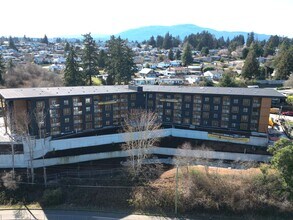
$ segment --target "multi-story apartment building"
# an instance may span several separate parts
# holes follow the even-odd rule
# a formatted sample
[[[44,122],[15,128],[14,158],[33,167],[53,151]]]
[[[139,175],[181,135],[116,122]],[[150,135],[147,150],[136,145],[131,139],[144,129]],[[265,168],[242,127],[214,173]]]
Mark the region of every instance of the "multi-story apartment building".
[[[99,152],[100,147],[113,143],[121,144],[132,135],[119,132],[126,115],[131,114],[131,110],[139,108],[157,112],[163,128],[151,134],[157,137],[171,137],[229,142],[257,146],[267,146],[268,142],[267,133],[270,107],[272,98],[285,98],[282,94],[272,89],[246,88],[196,87],[172,86],[94,86],[92,87],[26,88],[10,89],[0,89],[0,99],[3,112],[6,131],[16,132],[17,127],[24,128],[22,141],[14,144],[23,144],[23,153],[14,156],[0,155],[0,167],[24,167],[31,166],[38,167],[86,161],[109,158],[118,158],[128,156],[125,152],[118,151],[114,152]],[[156,147],[152,153],[173,156],[177,154],[173,149]],[[220,159],[230,159],[243,157],[243,160],[252,160],[245,155],[230,155],[226,154]],[[62,151],[63,157],[46,158],[46,153]],[[77,148],[79,153],[71,157],[65,153]],[[95,153],[89,153],[88,147],[95,147]],[[256,156],[254,160],[267,160]],[[38,159],[44,157],[43,163]],[[4,134],[2,139],[9,137]],[[217,158],[216,154],[210,158]]]
[[[56,137],[68,134],[84,132],[119,127],[124,117],[131,109],[146,108],[157,112],[161,121],[163,126],[168,126],[185,129],[189,129],[209,131],[231,134],[239,134],[250,135],[253,133],[267,133],[269,113],[272,98],[282,98],[283,95],[272,89],[246,88],[202,87],[167,86],[95,86],[93,87],[72,87],[5,89],[0,90],[2,106],[6,106],[5,111],[10,113],[7,115],[6,126],[11,125],[13,120],[19,114],[24,112],[28,114],[30,119],[29,127],[31,136],[44,137],[49,136]]]

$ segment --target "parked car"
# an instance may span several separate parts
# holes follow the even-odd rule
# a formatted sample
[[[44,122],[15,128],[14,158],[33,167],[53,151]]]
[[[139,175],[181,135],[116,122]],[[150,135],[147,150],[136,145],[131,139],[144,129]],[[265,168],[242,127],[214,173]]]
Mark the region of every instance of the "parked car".
[[[293,111],[285,111],[287,112],[282,112],[282,115],[291,116],[293,116]]]

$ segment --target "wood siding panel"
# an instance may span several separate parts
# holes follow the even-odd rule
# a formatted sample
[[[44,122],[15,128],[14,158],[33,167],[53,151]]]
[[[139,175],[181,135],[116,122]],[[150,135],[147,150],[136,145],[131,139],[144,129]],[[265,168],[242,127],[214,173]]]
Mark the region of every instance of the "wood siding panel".
[[[260,115],[259,121],[258,132],[267,133],[268,129],[268,124],[270,112],[271,102],[271,98],[262,98],[261,104]]]

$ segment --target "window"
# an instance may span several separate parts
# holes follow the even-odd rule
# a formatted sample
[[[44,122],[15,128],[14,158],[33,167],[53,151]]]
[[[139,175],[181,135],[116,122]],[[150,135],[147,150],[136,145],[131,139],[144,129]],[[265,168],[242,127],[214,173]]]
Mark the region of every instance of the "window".
[[[210,109],[210,105],[204,104],[203,107],[204,112],[205,111],[209,111]]]
[[[70,119],[71,118],[65,118],[64,121],[65,123],[69,123]]]
[[[171,103],[169,102],[166,103],[167,107],[171,107]]]
[[[70,127],[68,126],[67,126],[64,128],[65,132],[69,132],[70,131]]]
[[[212,126],[214,127],[218,127],[219,126],[219,122],[214,120],[212,122]]]
[[[171,121],[170,117],[166,117],[166,122],[170,122]]]
[[[243,99],[243,106],[250,106],[250,99]]]
[[[191,100],[191,96],[189,95],[185,95],[184,100],[186,102],[190,102]]]
[[[216,112],[213,116],[213,118],[218,118],[218,114]]]
[[[218,111],[219,110],[219,106],[217,105],[215,105],[214,108],[215,111]]]
[[[228,122],[226,121],[221,121],[221,127],[224,128],[228,128]]]
[[[39,110],[40,109],[44,108],[45,104],[45,102],[43,101],[38,101],[36,102],[36,106]]]
[[[234,128],[236,128],[236,123],[231,123],[231,127]]]
[[[136,100],[136,94],[131,94],[130,100],[131,98],[132,102],[134,100]]]
[[[91,107],[86,107],[86,112],[90,112],[91,111]]]
[[[238,104],[239,103],[239,99],[234,99],[233,102],[234,104]]]
[[[66,115],[64,116],[69,115],[71,114],[71,109],[69,108],[64,108],[63,111],[63,115]]]
[[[190,104],[188,102],[186,105],[185,103],[185,108],[190,108]]]
[[[184,115],[185,113],[185,116],[189,116],[190,114],[190,112],[189,111],[185,111]]]
[[[232,106],[232,113],[239,113],[239,107],[237,106]]]
[[[92,123],[86,123],[86,130],[92,129]]]
[[[243,108],[243,113],[247,113],[248,112],[248,108]]]
[[[203,112],[203,118],[208,119],[209,117],[209,112]]]
[[[190,119],[188,118],[184,118],[183,121],[184,124],[190,124]]]
[[[248,122],[248,116],[246,115],[242,115],[241,118],[241,122]]]
[[[105,110],[107,111],[111,111],[111,105],[105,105]]]
[[[240,123],[240,129],[243,130],[247,130],[248,126],[247,123]]]
[[[230,97],[226,96],[224,96],[223,99],[223,105],[230,105]]]
[[[92,121],[92,115],[88,114],[85,116],[86,123],[87,122]]]
[[[201,96],[200,95],[196,95],[195,97],[194,95],[194,103],[199,103],[199,105],[202,101],[201,100]]]
[[[222,109],[222,113],[226,113],[226,114],[230,113],[230,106],[223,106]]]
[[[91,102],[91,98],[86,98],[85,101],[86,104],[90,104]]]
[[[109,126],[110,125],[110,121],[106,121],[106,125]]]
[[[213,99],[213,103],[216,104],[220,104],[220,97],[214,97]]]
[[[172,111],[170,109],[166,109],[165,111],[165,115],[171,115]]]
[[[154,98],[153,97],[153,94],[149,94],[148,97],[150,99]]]
[[[232,115],[232,120],[237,120],[237,115]]]
[[[106,117],[110,117],[110,113],[106,113],[105,117],[106,115]]]
[[[69,100],[64,100],[64,105],[69,105]]]
[[[203,125],[207,126],[208,125],[208,121],[206,120],[204,120],[203,123]]]
[[[131,102],[131,107],[135,107],[135,102]]]
[[[221,116],[222,120],[223,121],[229,121],[229,115],[227,114],[222,114],[222,118]]]
[[[153,107],[153,101],[152,100],[148,100],[148,107]]]
[[[205,102],[209,102],[209,97],[205,97],[204,100]]]

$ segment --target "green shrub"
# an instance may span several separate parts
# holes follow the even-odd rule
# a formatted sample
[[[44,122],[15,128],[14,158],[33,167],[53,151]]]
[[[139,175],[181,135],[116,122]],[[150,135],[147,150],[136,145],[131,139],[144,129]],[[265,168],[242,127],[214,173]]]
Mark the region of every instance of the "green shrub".
[[[61,188],[56,188],[58,189],[48,189],[44,191],[42,198],[42,203],[47,206],[52,206],[62,204],[63,200],[63,193]]]

